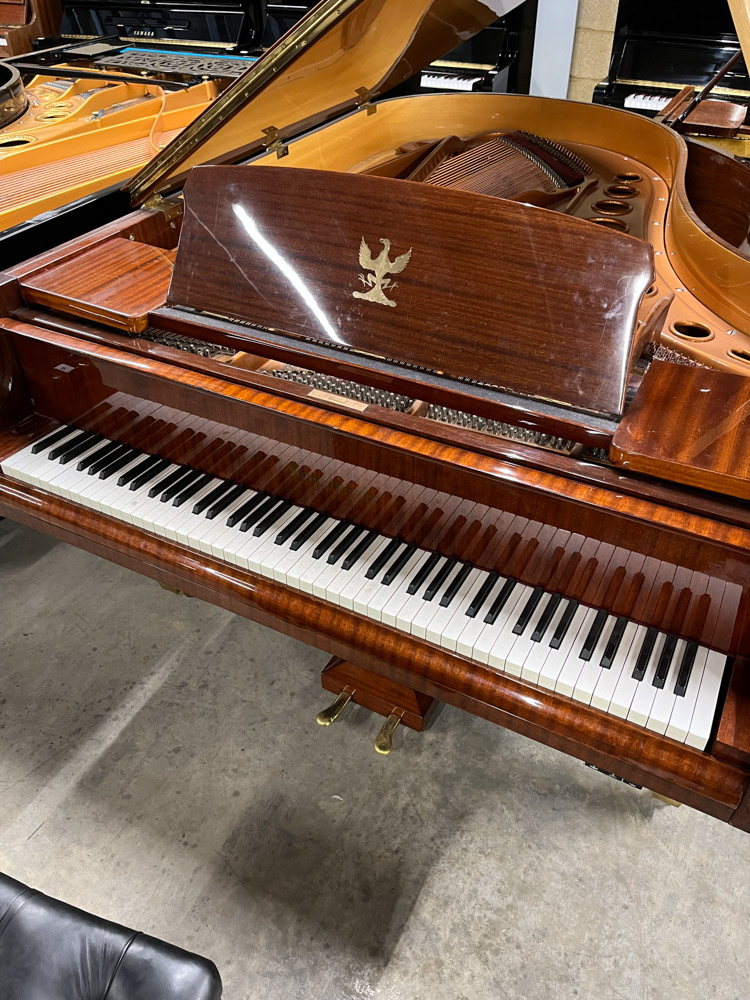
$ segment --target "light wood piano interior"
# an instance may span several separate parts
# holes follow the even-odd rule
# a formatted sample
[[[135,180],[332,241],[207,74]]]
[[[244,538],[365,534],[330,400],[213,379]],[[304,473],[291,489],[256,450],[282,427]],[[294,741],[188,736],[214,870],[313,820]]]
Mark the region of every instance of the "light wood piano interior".
[[[387,716],[378,749],[387,751],[397,723],[423,729],[437,700],[457,705],[749,830],[750,716],[747,655],[750,648],[750,521],[748,493],[750,339],[740,328],[742,300],[728,321],[722,294],[687,285],[693,264],[679,227],[717,245],[715,267],[729,258],[748,263],[736,230],[718,233],[688,205],[668,207],[679,155],[655,135],[642,160],[595,143],[596,120],[565,141],[553,107],[544,106],[531,133],[523,106],[489,129],[488,104],[460,128],[432,128],[428,108],[417,131],[404,101],[383,108],[377,145],[364,135],[365,111],[298,141],[245,167],[203,167],[192,172],[184,196],[121,220],[9,271],[0,287],[6,395],[0,450],[0,510],[154,577],[332,652],[323,685],[338,696],[326,724],[351,700]],[[550,312],[569,318],[556,367],[541,350],[528,371],[512,352],[548,335],[524,301],[466,297],[472,261],[497,266],[499,288],[550,267],[550,244],[568,238],[572,249],[560,269],[589,268],[587,308],[574,311],[581,286],[561,277]],[[276,323],[281,298],[271,296],[281,257],[315,277],[323,306],[338,296],[387,347],[380,356],[355,337],[343,350],[299,327]],[[359,304],[375,286],[362,275],[361,236],[372,261],[380,251],[408,258],[397,284],[381,286],[399,305]],[[228,233],[234,206],[256,206],[259,231],[273,237],[239,249]],[[287,173],[270,167],[327,169],[323,176],[302,170],[288,190],[315,184],[330,193],[327,215],[308,197],[282,199]],[[440,271],[420,272],[418,259],[452,243],[445,270],[461,287],[454,307]],[[456,342],[431,335],[429,302],[446,302]],[[487,240],[506,225],[532,248],[520,257]],[[495,309],[494,333],[459,342],[458,310],[485,331]],[[160,496],[132,505],[155,471],[175,478]],[[454,219],[474,194],[483,194],[471,231]],[[314,255],[298,247],[296,232],[322,235]],[[406,238],[380,238],[414,219],[413,255]],[[581,372],[591,379],[591,396],[572,406]],[[394,604],[385,586],[417,587]],[[399,341],[399,323],[419,327],[421,335]],[[599,335],[619,364],[599,362]],[[178,499],[190,516],[162,516]],[[523,380],[538,379],[539,392],[519,391]],[[204,518],[215,505],[222,532]],[[328,257],[341,238],[347,259]],[[548,293],[541,285],[529,291],[534,303]],[[450,97],[439,115],[451,125]],[[286,550],[300,536],[300,557]],[[486,367],[466,375],[475,357]],[[607,261],[628,261],[619,274]]]

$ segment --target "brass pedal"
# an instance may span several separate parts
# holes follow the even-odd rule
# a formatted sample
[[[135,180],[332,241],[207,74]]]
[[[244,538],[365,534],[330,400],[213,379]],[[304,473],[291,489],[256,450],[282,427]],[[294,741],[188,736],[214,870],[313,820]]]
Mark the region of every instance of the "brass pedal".
[[[317,714],[316,721],[320,726],[330,726],[340,716],[351,700],[355,691],[343,689],[332,704]]]
[[[394,709],[385,720],[379,731],[374,743],[375,751],[379,754],[384,755],[388,755],[392,752],[393,746],[393,735],[397,727],[402,720],[403,712]]]

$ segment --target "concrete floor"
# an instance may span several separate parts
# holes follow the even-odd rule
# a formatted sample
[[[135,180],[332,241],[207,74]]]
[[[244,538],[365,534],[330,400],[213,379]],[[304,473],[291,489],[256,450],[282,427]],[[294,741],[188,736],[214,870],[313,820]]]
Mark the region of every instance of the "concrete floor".
[[[744,1000],[748,993],[750,838],[685,807],[673,809],[545,747],[448,708],[428,734],[402,733],[390,759],[379,758],[371,747],[379,721],[357,708],[328,730],[319,730],[313,715],[328,699],[318,680],[328,656],[202,603],[167,593],[153,582],[6,521],[0,522],[0,869],[60,898],[212,957],[223,975],[227,1000],[496,1000]]]

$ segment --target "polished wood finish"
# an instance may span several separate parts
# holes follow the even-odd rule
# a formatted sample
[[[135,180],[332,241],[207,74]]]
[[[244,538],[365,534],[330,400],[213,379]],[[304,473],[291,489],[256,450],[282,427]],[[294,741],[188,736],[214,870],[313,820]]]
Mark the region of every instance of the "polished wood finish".
[[[717,100],[702,100],[683,120],[682,127],[691,134],[732,138],[744,123],[748,110],[746,106],[725,101]]]
[[[8,516],[190,594],[266,625],[423,693],[487,719],[724,820],[732,820],[748,783],[743,769],[570,700],[446,653],[415,637],[405,637],[389,627],[372,623],[360,616],[283,587],[75,505],[65,502],[0,475],[0,516]],[[0,437],[0,451],[9,444]]]
[[[734,664],[724,703],[716,736],[711,746],[711,752],[718,757],[750,768],[750,660],[738,658]]]
[[[727,156],[714,148],[695,141],[690,141],[685,182],[687,195],[693,209],[705,225],[731,246],[740,247],[746,242],[750,228],[750,168],[732,157]]]
[[[435,699],[395,681],[334,656],[321,673],[321,682],[324,689],[338,695],[343,691],[350,693],[353,702],[369,710],[386,717],[395,712],[406,727],[422,732],[429,724],[439,703]]]
[[[165,302],[174,263],[175,251],[119,237],[97,245],[73,258],[38,272],[20,282],[21,291],[28,301],[102,323],[130,333],[142,332],[148,326],[148,313]]]
[[[610,453],[612,460],[622,467],[750,500],[750,379],[714,370],[655,361],[644,377],[633,402],[622,420],[614,437]]]
[[[216,167],[194,169],[185,187],[186,210],[168,303],[228,316],[299,337],[312,338],[333,348],[390,359],[459,380],[476,380],[516,393],[604,414],[620,413],[632,359],[637,308],[654,275],[650,248],[642,242],[568,217],[461,191],[333,172]],[[382,277],[403,266],[396,285],[383,286],[378,300],[362,300],[373,291],[375,260],[388,262]],[[369,248],[360,262],[362,240]]]
[[[23,7],[24,14],[21,20],[18,13],[7,21],[4,14],[0,13],[0,41],[0,57],[5,58],[30,51],[34,39],[47,35],[52,35],[59,31],[61,18],[61,0],[28,0],[28,4],[17,4],[17,8]],[[10,6],[6,1],[6,13]]]

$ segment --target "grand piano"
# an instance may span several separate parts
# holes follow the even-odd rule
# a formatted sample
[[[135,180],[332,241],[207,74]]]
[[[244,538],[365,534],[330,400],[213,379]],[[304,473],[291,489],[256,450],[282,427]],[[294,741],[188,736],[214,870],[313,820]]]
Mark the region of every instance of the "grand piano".
[[[331,653],[321,683],[336,699],[317,719],[328,725],[353,701],[382,716],[375,749],[388,753],[398,725],[422,730],[439,702],[446,702],[554,747],[597,768],[750,831],[750,263],[743,166],[711,151],[693,178],[694,206],[687,192],[688,146],[676,132],[631,112],[554,100],[494,94],[444,94],[377,101],[378,96],[509,9],[496,0],[324,0],[129,183],[130,213],[6,271],[0,282],[0,513]]]

